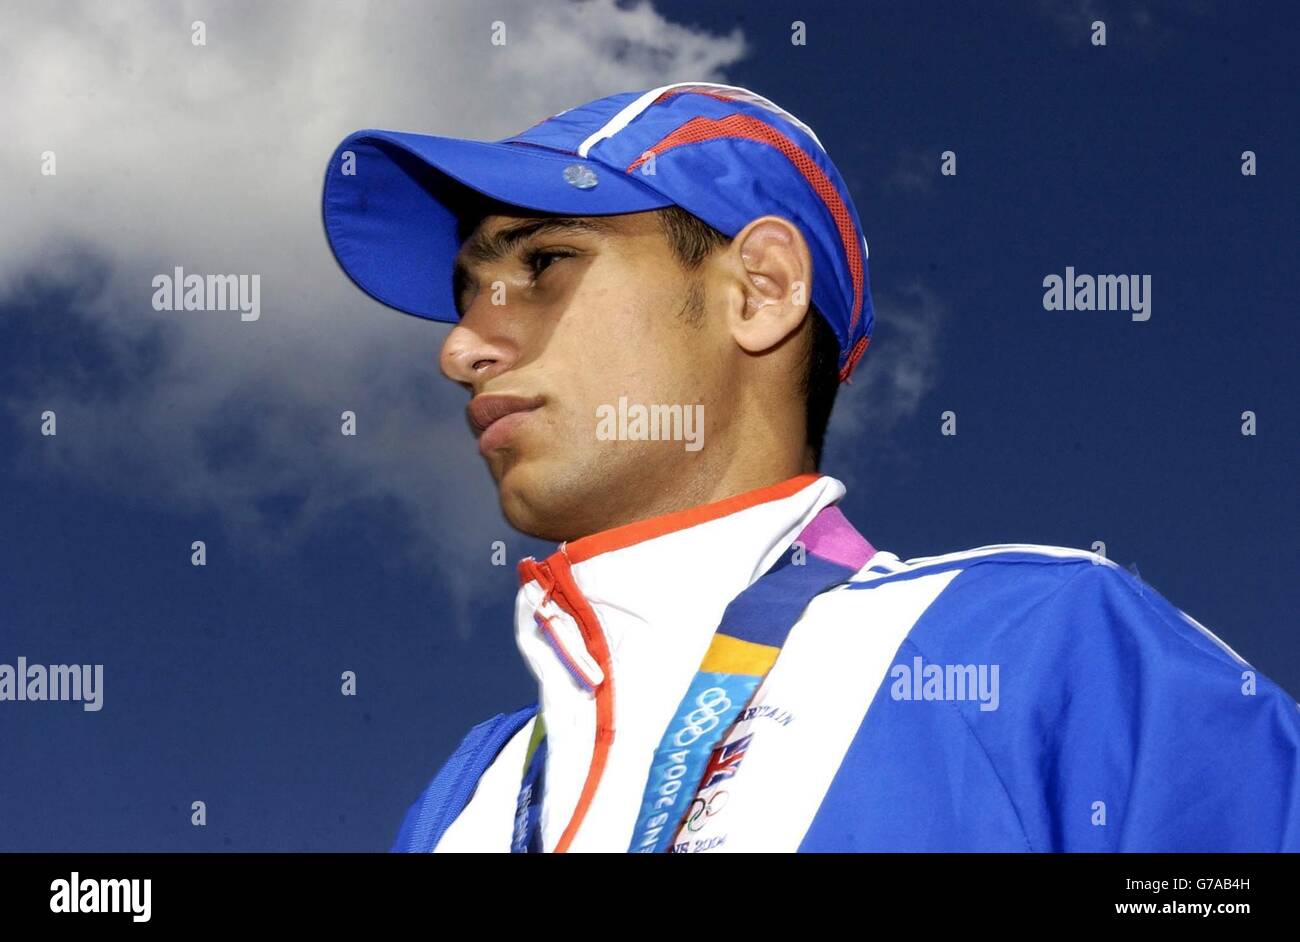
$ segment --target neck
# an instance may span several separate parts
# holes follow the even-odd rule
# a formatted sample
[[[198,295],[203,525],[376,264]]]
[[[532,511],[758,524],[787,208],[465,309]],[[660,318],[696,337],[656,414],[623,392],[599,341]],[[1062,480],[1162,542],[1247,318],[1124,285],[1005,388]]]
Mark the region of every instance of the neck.
[[[798,475],[815,472],[811,453],[789,456],[766,455],[757,460],[732,459],[724,467],[716,468],[703,464],[691,474],[671,474],[659,479],[634,481],[623,487],[623,493],[604,502],[600,511],[587,519],[580,530],[565,538],[570,540],[633,523],[693,508],[780,483]]]
[[[788,460],[781,462],[752,463],[744,461],[735,461],[718,473],[704,473],[682,481],[674,482],[648,501],[634,501],[625,520],[612,521],[610,525],[617,525],[702,505],[782,482],[799,474],[813,471],[812,465],[796,460]]]

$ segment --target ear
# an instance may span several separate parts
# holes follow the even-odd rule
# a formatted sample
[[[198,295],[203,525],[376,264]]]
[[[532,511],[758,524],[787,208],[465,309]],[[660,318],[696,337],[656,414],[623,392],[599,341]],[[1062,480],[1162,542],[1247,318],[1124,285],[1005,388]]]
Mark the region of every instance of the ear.
[[[734,237],[729,248],[731,266],[739,281],[739,293],[732,296],[736,302],[728,306],[726,324],[733,338],[747,353],[758,354],[773,348],[798,331],[807,313],[810,303],[812,268],[811,256],[802,233],[792,222],[781,217],[768,215],[752,221]]]

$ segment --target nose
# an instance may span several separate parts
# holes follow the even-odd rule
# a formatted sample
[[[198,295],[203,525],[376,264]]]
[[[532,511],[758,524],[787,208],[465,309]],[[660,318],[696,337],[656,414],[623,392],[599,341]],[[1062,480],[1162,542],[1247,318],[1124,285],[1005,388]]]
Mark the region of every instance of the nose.
[[[440,369],[445,376],[467,388],[472,393],[476,393],[479,387],[489,379],[508,369],[512,359],[507,344],[500,341],[494,341],[475,328],[468,326],[462,322],[453,327],[443,344],[439,357]]]
[[[475,310],[477,301],[450,331],[442,346],[439,358],[440,371],[450,379],[462,385],[474,395],[483,384],[493,377],[510,369],[518,358],[518,345],[499,328],[503,319],[484,316]]]

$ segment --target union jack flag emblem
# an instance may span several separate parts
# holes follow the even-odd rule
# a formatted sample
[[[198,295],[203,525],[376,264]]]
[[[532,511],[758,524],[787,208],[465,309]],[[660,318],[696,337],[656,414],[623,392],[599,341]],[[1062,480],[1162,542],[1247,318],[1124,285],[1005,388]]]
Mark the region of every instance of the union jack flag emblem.
[[[711,753],[703,778],[701,789],[707,789],[734,776],[745,755],[753,733],[716,748]]]

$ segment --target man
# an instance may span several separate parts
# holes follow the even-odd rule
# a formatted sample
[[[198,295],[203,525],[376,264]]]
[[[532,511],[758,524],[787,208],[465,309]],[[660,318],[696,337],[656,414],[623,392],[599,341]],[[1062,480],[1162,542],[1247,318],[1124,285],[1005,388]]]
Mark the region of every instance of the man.
[[[1090,552],[1044,546],[996,546],[908,561],[872,547],[836,509],[845,487],[816,469],[837,383],[849,380],[872,332],[866,242],[845,184],[811,129],[766,99],[741,88],[693,82],[600,98],[493,144],[375,130],[355,133],[338,146],[326,178],[323,218],[334,253],[350,277],[381,302],[413,314],[454,324],[441,350],[440,369],[470,394],[468,415],[512,526],[560,544],[546,559],[520,562],[515,631],[519,649],[538,682],[538,701],[475,725],[405,817],[394,851],[1300,850],[1300,716],[1296,702],[1208,631],[1129,574]]]

